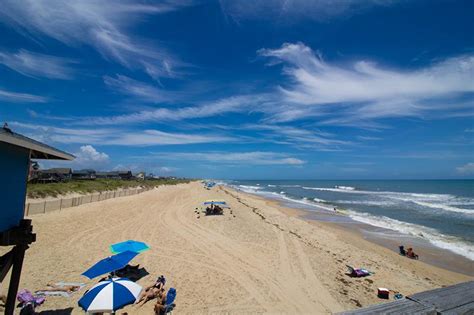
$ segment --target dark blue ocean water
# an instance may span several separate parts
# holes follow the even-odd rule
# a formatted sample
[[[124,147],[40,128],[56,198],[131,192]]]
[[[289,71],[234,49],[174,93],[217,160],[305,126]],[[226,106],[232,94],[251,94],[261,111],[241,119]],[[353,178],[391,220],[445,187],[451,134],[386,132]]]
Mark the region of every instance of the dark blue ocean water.
[[[276,181],[249,180],[247,181],[230,181],[226,183],[244,191],[278,199],[312,211],[333,211],[334,206],[342,213],[357,221],[380,227],[386,228],[414,236],[425,238],[435,245],[474,260],[474,180],[338,180],[332,181],[326,180]]]

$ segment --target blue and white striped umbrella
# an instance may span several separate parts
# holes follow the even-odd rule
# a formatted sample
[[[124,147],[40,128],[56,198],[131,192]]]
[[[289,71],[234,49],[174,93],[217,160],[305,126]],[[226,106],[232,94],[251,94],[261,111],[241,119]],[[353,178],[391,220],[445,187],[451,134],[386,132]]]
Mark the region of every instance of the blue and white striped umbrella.
[[[79,306],[83,308],[87,312],[113,312],[127,305],[135,302],[142,290],[141,286],[125,278],[113,278],[98,283],[89,290],[86,293],[78,302]]]

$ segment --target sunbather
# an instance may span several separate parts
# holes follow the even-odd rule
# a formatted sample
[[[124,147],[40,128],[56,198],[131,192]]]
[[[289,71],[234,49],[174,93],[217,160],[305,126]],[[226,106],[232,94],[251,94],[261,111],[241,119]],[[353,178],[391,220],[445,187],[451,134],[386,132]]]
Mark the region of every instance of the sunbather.
[[[136,303],[136,304],[140,304],[143,305],[150,300],[154,299],[155,298],[160,298],[163,294],[164,296],[164,286],[166,282],[166,280],[162,274],[153,284],[145,288],[140,295]]]
[[[68,293],[72,293],[77,291],[82,287],[75,285],[70,285],[60,286],[48,283],[47,286],[49,288],[40,290],[37,291],[48,292],[54,292],[59,291]]]
[[[417,259],[420,257],[418,255],[414,253],[413,248],[412,249],[411,247],[407,249],[406,255],[408,258]]]
[[[157,302],[156,302],[154,307],[155,315],[164,315],[174,307],[173,303],[175,299],[176,295],[176,291],[174,288],[170,288],[165,296],[164,293],[161,298],[158,298]]]

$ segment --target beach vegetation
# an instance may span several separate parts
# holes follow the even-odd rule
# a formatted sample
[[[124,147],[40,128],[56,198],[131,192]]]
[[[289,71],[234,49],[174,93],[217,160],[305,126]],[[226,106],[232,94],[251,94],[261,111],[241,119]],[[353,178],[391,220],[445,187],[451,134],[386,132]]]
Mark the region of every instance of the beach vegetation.
[[[174,185],[182,183],[187,183],[191,180],[187,179],[162,178],[158,179],[134,180],[105,179],[85,180],[72,180],[64,182],[52,183],[28,183],[27,188],[27,196],[30,198],[34,198],[55,197],[59,195],[64,195],[70,193],[89,193],[107,191],[137,187],[156,187],[162,185]]]

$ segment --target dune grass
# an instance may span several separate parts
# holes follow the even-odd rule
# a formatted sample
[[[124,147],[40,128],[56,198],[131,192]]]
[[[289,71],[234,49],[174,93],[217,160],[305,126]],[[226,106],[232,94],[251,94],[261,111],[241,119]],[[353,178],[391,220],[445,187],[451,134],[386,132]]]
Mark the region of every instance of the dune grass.
[[[27,186],[27,197],[32,198],[55,197],[59,195],[63,195],[69,193],[87,193],[98,192],[135,187],[141,186],[144,187],[155,187],[161,185],[172,185],[189,182],[189,180],[183,179],[159,179],[135,180],[98,179],[94,180],[74,180],[58,183],[45,183],[47,184],[39,183],[33,184],[29,183]]]

